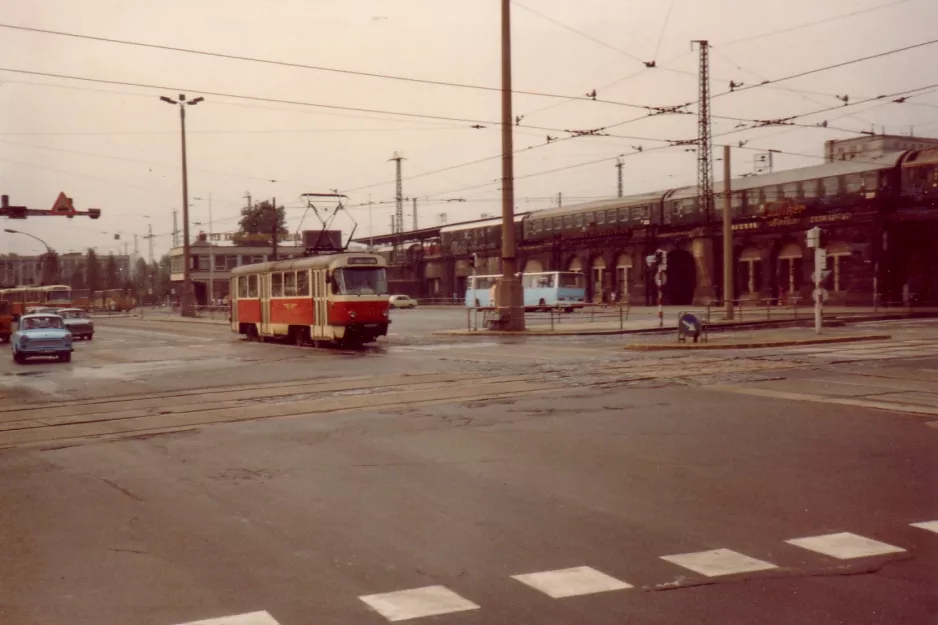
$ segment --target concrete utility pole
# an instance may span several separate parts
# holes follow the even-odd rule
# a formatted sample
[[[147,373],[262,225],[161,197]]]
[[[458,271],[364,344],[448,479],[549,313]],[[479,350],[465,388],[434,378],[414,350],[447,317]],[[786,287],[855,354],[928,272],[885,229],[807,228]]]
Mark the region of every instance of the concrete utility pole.
[[[272,260],[278,260],[278,213],[276,205],[276,199],[274,196],[272,206],[273,217],[272,236]]]
[[[396,170],[396,196],[395,227],[391,233],[400,233],[403,229],[403,203],[402,180],[402,161],[405,159],[396,152],[390,160],[395,162]]]
[[[498,329],[520,331],[525,329],[522,286],[517,274],[517,267],[514,222],[513,130],[514,124],[512,109],[512,84],[510,0],[501,0],[501,49],[502,153],[502,275],[495,287],[496,303],[500,315],[497,324]]]
[[[731,165],[730,160],[731,150],[729,145],[725,145],[723,151],[724,173],[723,216],[723,286],[725,312],[725,320],[734,320],[734,263],[732,233],[732,212]]]
[[[191,279],[191,257],[188,206],[187,155],[186,146],[185,115],[186,106],[193,106],[203,101],[203,96],[187,100],[184,94],[179,94],[178,101],[165,96],[159,97],[163,101],[178,107],[180,112],[181,134],[182,169],[182,192],[183,246],[184,278],[180,306],[181,317],[196,317],[192,302],[193,298]]]
[[[617,174],[617,197],[623,197],[623,175],[624,161],[619,157],[616,164]]]

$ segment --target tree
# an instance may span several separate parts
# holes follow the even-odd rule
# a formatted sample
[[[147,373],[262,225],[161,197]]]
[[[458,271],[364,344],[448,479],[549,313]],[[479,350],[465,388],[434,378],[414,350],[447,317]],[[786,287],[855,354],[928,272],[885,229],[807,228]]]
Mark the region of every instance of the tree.
[[[71,287],[75,290],[82,290],[86,288],[85,273],[85,262],[77,262],[69,281]]]
[[[48,252],[41,256],[41,284],[48,285],[59,284],[62,280],[60,270],[59,255],[54,252]]]
[[[239,226],[239,230],[232,238],[235,245],[266,247],[272,245],[272,232],[275,222],[273,217],[276,213],[277,236],[279,241],[285,240],[290,236],[286,226],[286,212],[283,206],[277,207],[275,212],[271,202],[266,201],[260,202],[255,202],[253,206],[245,207],[240,210],[242,215]]]
[[[105,266],[105,274],[104,278],[106,289],[113,289],[121,287],[117,261],[113,254],[109,254]]]
[[[133,273],[133,288],[137,296],[137,301],[142,301],[148,294],[151,287],[150,274],[150,270],[146,261],[142,258],[137,258]]]
[[[162,256],[158,264],[154,261],[150,266],[150,273],[153,279],[154,296],[163,299],[170,294],[172,288],[171,283],[171,263],[169,254]]]
[[[89,249],[87,253],[85,264],[85,278],[86,288],[93,292],[101,289],[101,285],[100,264],[97,255],[93,249]]]

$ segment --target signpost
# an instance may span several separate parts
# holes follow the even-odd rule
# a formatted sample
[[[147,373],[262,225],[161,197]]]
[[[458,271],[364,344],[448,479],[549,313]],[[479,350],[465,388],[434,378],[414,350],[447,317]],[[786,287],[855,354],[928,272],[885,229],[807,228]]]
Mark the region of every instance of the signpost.
[[[656,267],[655,283],[657,287],[657,311],[659,322],[659,327],[663,327],[663,288],[667,282],[667,253],[659,249],[654,254],[646,257],[647,265]]]
[[[682,313],[679,318],[678,323],[678,335],[679,341],[685,342],[687,338],[691,338],[696,344],[702,332],[703,325],[698,317],[692,313]]]
[[[814,261],[815,270],[812,276],[815,284],[813,295],[815,305],[814,309],[815,315],[815,333],[820,335],[822,327],[823,302],[826,297],[822,284],[824,278],[829,272],[826,273],[826,252],[821,246],[821,229],[815,226],[806,233],[807,248],[813,248],[815,252]]]

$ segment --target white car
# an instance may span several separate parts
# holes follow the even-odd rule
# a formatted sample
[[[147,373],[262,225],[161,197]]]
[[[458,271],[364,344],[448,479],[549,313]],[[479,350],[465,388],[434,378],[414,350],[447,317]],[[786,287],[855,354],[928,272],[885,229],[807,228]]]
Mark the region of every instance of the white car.
[[[417,301],[406,295],[392,295],[390,298],[390,308],[406,308],[413,309],[417,307]]]

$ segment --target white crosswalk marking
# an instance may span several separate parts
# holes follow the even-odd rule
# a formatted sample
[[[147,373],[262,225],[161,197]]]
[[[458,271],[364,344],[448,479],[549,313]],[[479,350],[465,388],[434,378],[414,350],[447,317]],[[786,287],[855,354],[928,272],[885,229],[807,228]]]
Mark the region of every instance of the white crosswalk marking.
[[[849,559],[904,552],[905,549],[850,533],[845,532],[832,534],[792,539],[785,542],[793,545],[840,559]]]
[[[583,566],[573,568],[512,576],[515,579],[553,598],[560,598],[633,588],[632,586],[615,578],[589,567]]]
[[[180,625],[280,625],[269,613],[265,611],[229,616],[189,622]]]
[[[457,612],[479,609],[479,606],[442,586],[432,586],[421,588],[358,597],[366,604],[390,621],[398,621],[446,614]]]
[[[760,571],[775,569],[776,565],[727,549],[715,549],[717,550],[674,555],[661,557],[665,560],[709,577]]]
[[[936,533],[938,533],[938,521],[929,521],[925,522],[910,523],[911,526],[915,527]]]

